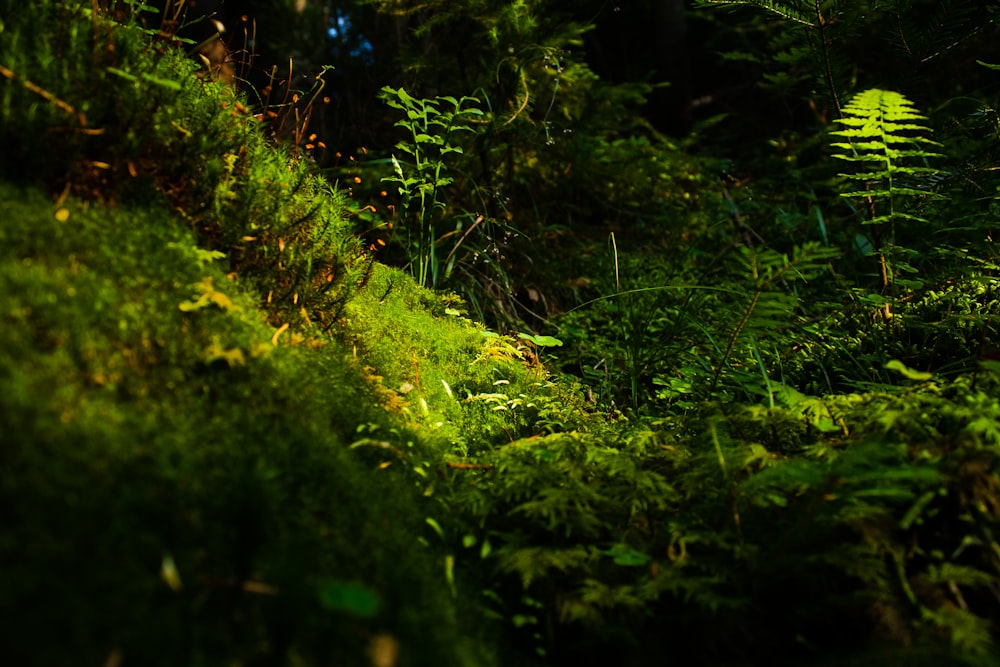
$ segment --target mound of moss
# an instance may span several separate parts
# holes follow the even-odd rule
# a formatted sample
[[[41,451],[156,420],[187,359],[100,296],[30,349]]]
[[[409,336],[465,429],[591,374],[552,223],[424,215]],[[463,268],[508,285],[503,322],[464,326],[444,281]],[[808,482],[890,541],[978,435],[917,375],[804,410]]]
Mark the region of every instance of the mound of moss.
[[[123,26],[81,2],[42,2],[27,9],[5,1],[0,28],[0,133],[5,147],[0,172],[0,320],[5,328],[0,353],[0,606],[6,659],[22,664],[316,664],[485,665],[493,661],[473,607],[457,597],[446,554],[428,523],[424,478],[441,457],[428,443],[458,440],[458,429],[442,428],[445,414],[456,414],[460,388],[481,386],[499,364],[517,372],[514,357],[473,363],[488,343],[477,328],[413,286],[409,278],[372,264],[350,232],[343,197],[310,169],[306,157],[272,145],[231,89],[199,78],[192,63],[127,20]],[[393,282],[404,299],[382,311]]]
[[[0,410],[3,438],[0,496],[4,515],[0,559],[0,612],[9,638],[18,638],[4,653],[20,664],[59,664],[72,659],[98,663],[117,651],[136,664],[193,664],[297,655],[344,664],[366,664],[365,653],[379,641],[396,641],[408,664],[463,664],[471,650],[456,632],[455,607],[433,555],[416,541],[422,530],[418,497],[408,479],[382,472],[349,448],[358,430],[395,429],[401,425],[383,407],[351,352],[334,344],[285,346],[246,290],[217,267],[180,221],[165,209],[104,208],[69,199],[56,208],[43,194],[4,185],[0,202],[6,213],[0,232],[0,305],[5,333],[0,360]],[[484,664],[481,654],[467,664]]]

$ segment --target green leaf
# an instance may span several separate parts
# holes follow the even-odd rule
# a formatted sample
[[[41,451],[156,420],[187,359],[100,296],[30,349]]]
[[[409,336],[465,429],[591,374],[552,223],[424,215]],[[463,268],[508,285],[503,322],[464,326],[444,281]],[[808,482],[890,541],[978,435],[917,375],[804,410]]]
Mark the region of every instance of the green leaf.
[[[815,27],[812,17],[806,15],[795,5],[802,4],[787,1],[771,0],[696,0],[695,7],[727,6],[753,6],[774,14],[786,20],[809,27]]]
[[[936,490],[927,492],[920,497],[906,513],[900,523],[900,528],[907,531],[914,523],[918,521],[922,513],[938,494]]]
[[[918,381],[927,381],[933,379],[933,373],[917,371],[906,366],[900,360],[891,360],[884,365],[885,369],[896,371],[908,379]]]
[[[376,592],[360,584],[333,580],[327,580],[319,584],[317,591],[320,604],[323,608],[332,611],[346,612],[362,618],[369,618],[377,615],[380,605],[380,598]]]
[[[551,336],[537,335],[528,334],[528,333],[519,332],[518,336],[522,339],[527,340],[541,347],[546,347],[561,346],[564,344],[561,340]]]
[[[426,517],[425,521],[443,540],[445,536],[444,532],[439,523],[434,519],[430,517]]]
[[[142,73],[141,78],[145,81],[169,90],[179,91],[183,88],[181,82],[175,80],[162,78],[163,77],[157,77],[147,73]]]
[[[619,565],[632,567],[645,565],[652,559],[648,555],[624,544],[617,544],[602,553],[612,557],[614,562]]]

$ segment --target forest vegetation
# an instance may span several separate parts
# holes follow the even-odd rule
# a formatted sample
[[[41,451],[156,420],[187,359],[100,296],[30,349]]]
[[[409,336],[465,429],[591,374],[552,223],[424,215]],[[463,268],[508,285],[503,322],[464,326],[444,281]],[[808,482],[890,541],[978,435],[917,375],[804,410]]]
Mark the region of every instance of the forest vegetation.
[[[1000,2],[975,0],[366,0],[286,1],[0,0],[0,651],[6,664],[179,665],[509,666],[1000,665],[1000,252],[992,235],[1000,221]]]

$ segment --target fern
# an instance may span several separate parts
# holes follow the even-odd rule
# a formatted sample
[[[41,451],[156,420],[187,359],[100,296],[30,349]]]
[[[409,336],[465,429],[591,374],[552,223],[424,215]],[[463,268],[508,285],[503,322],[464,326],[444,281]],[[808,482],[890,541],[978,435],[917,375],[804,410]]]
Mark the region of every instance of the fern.
[[[933,3],[926,3],[921,11],[911,11],[911,0],[895,0],[893,10],[897,18],[897,28],[891,35],[898,49],[914,59],[922,63],[937,59],[968,41],[990,24],[988,4],[975,0],[939,0]]]
[[[753,337],[788,323],[788,317],[798,303],[794,294],[774,288],[782,282],[798,280],[808,280],[821,274],[827,267],[827,263],[839,253],[836,249],[824,247],[817,243],[808,243],[796,249],[791,258],[770,249],[759,250],[744,248],[742,260],[752,280],[753,288],[748,295],[748,301],[730,335],[711,383],[712,393],[717,388],[722,372],[726,366],[738,342],[746,336]]]
[[[774,0],[697,0],[695,7],[724,6],[735,7],[750,6],[755,7],[776,15],[783,19],[795,22],[810,28],[817,27],[816,17],[808,15],[797,7],[801,3],[795,2],[781,2]]]
[[[862,199],[866,213],[863,224],[876,226],[870,243],[880,259],[882,286],[887,289],[894,281],[894,255],[900,255],[900,249],[895,248],[897,222],[928,222],[909,211],[906,205],[913,197],[932,196],[931,192],[921,184],[937,178],[942,173],[926,163],[941,154],[929,151],[926,147],[942,145],[928,137],[930,129],[919,122],[927,119],[917,111],[912,102],[900,93],[878,89],[869,89],[855,96],[843,109],[844,116],[839,121],[843,128],[830,133],[847,141],[833,141],[834,157],[852,163],[856,171],[840,175],[863,186],[840,194],[844,197]],[[902,262],[895,262],[895,268],[912,270]]]
[[[926,160],[942,155],[927,151],[922,146],[941,146],[923,134],[930,132],[929,128],[916,122],[926,120],[906,97],[896,92],[877,89],[871,89],[858,94],[843,109],[844,117],[838,121],[845,127],[830,134],[846,138],[846,142],[834,142],[831,146],[841,150],[833,157],[854,163],[858,167],[858,171],[840,176],[866,184],[864,189],[840,193],[844,197],[862,197],[869,203],[870,218],[864,224],[890,224],[904,220],[925,220],[900,210],[899,203],[904,197],[928,195],[927,190],[907,186],[906,180],[915,181],[940,174],[939,170],[926,165]],[[879,209],[879,205],[885,205],[885,212]]]
[[[831,46],[845,41],[852,28],[854,22],[843,17],[849,8],[842,0],[814,0],[808,3],[795,0],[696,0],[695,7],[727,6],[736,7],[755,7],[779,18],[796,29],[787,31],[780,31],[771,45],[774,61],[782,63],[780,72],[764,76],[770,85],[779,89],[802,83],[801,79],[816,79],[826,91],[828,101],[840,113],[839,81],[846,81],[851,75],[852,64],[841,59]],[[797,70],[803,71],[805,76],[790,74]],[[836,21],[830,20],[830,16],[842,17]]]

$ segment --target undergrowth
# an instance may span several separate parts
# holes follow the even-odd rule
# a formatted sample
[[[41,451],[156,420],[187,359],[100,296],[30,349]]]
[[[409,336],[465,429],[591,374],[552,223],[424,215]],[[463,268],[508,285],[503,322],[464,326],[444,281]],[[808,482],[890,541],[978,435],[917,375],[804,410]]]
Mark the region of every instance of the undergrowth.
[[[843,106],[839,129],[820,129],[810,142],[851,167],[845,175],[823,162],[806,211],[767,209],[788,184],[778,177],[744,189],[719,185],[667,210],[644,209],[642,186],[615,201],[647,222],[599,247],[584,233],[564,293],[574,307],[511,332],[490,331],[474,319],[492,307],[513,317],[510,292],[491,305],[423,288],[451,274],[493,276],[463,292],[487,301],[513,285],[491,230],[515,226],[495,209],[470,214],[444,202],[454,190],[443,156],[460,156],[447,131],[461,127],[488,163],[509,123],[549,136],[549,116],[530,124],[525,106],[452,128],[470,97],[421,98],[390,88],[412,137],[394,177],[408,208],[398,222],[412,271],[384,266],[353,230],[363,206],[321,174],[298,140],[278,145],[267,115],[230,87],[208,79],[162,35],[142,26],[142,4],[128,1],[116,19],[93,3],[45,1],[28,11],[0,2],[0,141],[0,325],[0,612],[3,655],[17,664],[343,664],[347,665],[660,664],[675,656],[692,665],[998,664],[1000,388],[996,335],[994,215],[963,204],[947,155],[961,140],[936,133],[906,96],[872,87]],[[668,161],[678,147],[640,133],[601,146],[600,157],[616,164],[633,152]],[[789,19],[807,40],[826,29],[830,3],[817,3],[815,15],[783,11],[781,2],[745,2]],[[563,75],[554,50],[543,65],[524,59],[518,80]],[[666,233],[683,251],[643,245],[667,219],[688,225]],[[833,99],[849,89],[832,66],[818,74]],[[691,183],[714,184],[712,171],[678,157]],[[482,274],[472,270],[484,243],[497,246]],[[554,174],[539,159],[513,180]],[[566,228],[552,222],[549,241],[561,244]],[[989,169],[963,176],[991,184]]]

